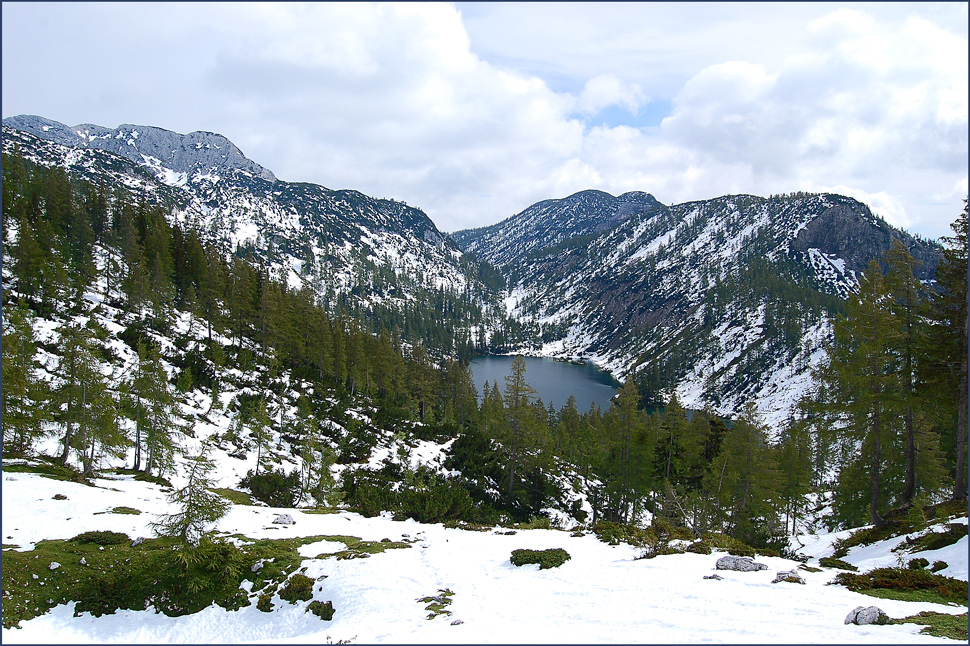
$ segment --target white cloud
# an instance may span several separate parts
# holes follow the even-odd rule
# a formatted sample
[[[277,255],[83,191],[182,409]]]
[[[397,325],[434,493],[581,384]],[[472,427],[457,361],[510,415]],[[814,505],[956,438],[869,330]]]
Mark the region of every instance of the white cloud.
[[[185,132],[201,129],[220,131],[279,177],[396,198],[425,209],[443,230],[488,224],[518,212],[534,202],[593,187],[616,193],[643,189],[667,204],[737,192],[763,194],[839,186],[870,198],[889,220],[917,227],[926,235],[943,235],[961,208],[967,185],[967,31],[965,6],[879,3],[846,8],[814,3],[709,4],[701,14],[691,3],[487,4],[456,7],[448,4],[280,3],[90,4],[3,3],[3,116],[32,112],[69,123],[146,123]],[[671,111],[658,127],[601,124],[596,115],[614,107],[634,115],[670,103]]]
[[[577,101],[577,110],[588,115],[595,115],[605,108],[614,105],[621,107],[632,113],[636,113],[640,107],[649,100],[637,83],[625,83],[612,74],[603,74],[590,79],[585,85]]]

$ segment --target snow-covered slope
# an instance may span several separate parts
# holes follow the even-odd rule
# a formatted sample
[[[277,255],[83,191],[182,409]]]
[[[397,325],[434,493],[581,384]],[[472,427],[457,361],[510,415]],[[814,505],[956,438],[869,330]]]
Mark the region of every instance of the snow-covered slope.
[[[873,216],[865,205],[844,196],[800,194],[767,198],[738,195],[665,207],[645,193],[628,193],[615,198],[599,191],[586,191],[561,200],[544,201],[493,227],[452,234],[463,247],[489,261],[515,280],[505,302],[511,314],[532,327],[534,353],[550,356],[586,358],[624,378],[636,373],[644,391],[654,394],[676,390],[685,406],[711,409],[724,414],[737,413],[747,400],[754,399],[768,423],[784,421],[807,384],[810,371],[824,356],[822,348],[840,301],[855,288],[857,272],[889,248],[892,239],[901,239],[921,262],[921,278],[931,277],[940,253],[934,245],[916,239]]]
[[[450,320],[452,337],[468,337],[472,328],[490,329],[500,326],[503,312],[493,291],[482,282],[477,261],[466,258],[450,238],[440,232],[424,212],[398,201],[373,198],[352,190],[332,190],[319,185],[278,181],[272,173],[248,159],[224,137],[211,133],[179,134],[157,128],[125,125],[113,130],[91,125],[69,127],[40,117],[20,116],[3,120],[3,151],[18,150],[25,159],[42,165],[63,167],[73,175],[97,186],[121,183],[142,193],[147,201],[173,207],[176,220],[199,231],[204,242],[214,243],[225,252],[252,256],[293,288],[308,287],[330,306],[342,305],[363,318],[378,319],[388,313],[421,315],[431,293],[461,304],[472,314]]]
[[[636,561],[638,550],[627,545],[609,546],[587,532],[577,537],[566,531],[534,530],[476,532],[381,517],[367,518],[348,512],[325,515],[301,513],[297,510],[236,506],[218,523],[218,531],[255,538],[285,538],[324,535],[351,535],[367,540],[414,541],[409,548],[389,550],[366,559],[337,560],[323,556],[343,547],[324,540],[300,547],[305,575],[318,580],[312,593],[315,600],[332,601],[336,612],[330,622],[306,612],[306,601],[291,605],[274,595],[271,613],[260,612],[255,604],[230,612],[214,605],[194,615],[170,617],[150,611],[124,611],[95,618],[86,612],[74,618],[72,602],[1,633],[3,643],[340,643],[524,643],[949,643],[953,641],[918,634],[919,625],[859,626],[843,624],[847,612],[858,606],[878,605],[892,617],[910,616],[922,611],[960,614],[966,607],[877,599],[827,584],[838,571],[826,568],[820,572],[800,571],[807,584],[771,583],[778,571],[798,568],[798,562],[774,557],[757,557],[769,569],[758,572],[719,572],[723,580],[707,580],[722,552],[707,555],[687,553]],[[30,551],[33,542],[46,538],[66,538],[86,529],[112,530],[134,536],[151,536],[147,523],[169,509],[157,485],[123,478],[95,480],[94,487],[21,473],[3,473],[3,540]],[[572,557],[559,568],[539,571],[536,565],[513,567],[508,559],[513,549],[545,549],[563,547]],[[423,599],[443,590],[454,592],[446,613],[428,620]],[[946,557],[954,576],[966,577],[966,541]],[[142,515],[104,514],[118,504],[138,508]],[[286,526],[272,522],[279,512],[291,513],[296,523]]]

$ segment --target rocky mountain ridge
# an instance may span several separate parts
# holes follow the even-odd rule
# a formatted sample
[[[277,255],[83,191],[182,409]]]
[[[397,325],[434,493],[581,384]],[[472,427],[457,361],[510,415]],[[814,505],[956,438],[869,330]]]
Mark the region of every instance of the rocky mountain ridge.
[[[76,177],[97,184],[117,182],[139,190],[147,200],[170,206],[177,220],[198,230],[204,241],[216,244],[226,252],[248,255],[263,263],[295,289],[307,286],[332,308],[341,307],[374,325],[400,326],[407,342],[423,341],[443,352],[468,351],[473,338],[487,338],[489,331],[504,328],[508,323],[497,301],[496,286],[485,285],[481,264],[467,257],[421,210],[394,200],[372,198],[354,190],[333,190],[315,184],[284,182],[247,158],[223,136],[206,133],[179,134],[148,126],[124,126],[111,130],[97,126],[68,127],[41,117],[18,116],[3,120],[4,152],[18,150],[23,157],[39,164],[63,167]],[[428,312],[423,303],[438,302],[447,314]]]
[[[658,405],[674,391],[689,408],[711,408],[722,414],[736,414],[747,400],[755,400],[766,420],[775,425],[784,420],[810,383],[810,372],[824,357],[824,344],[843,299],[857,286],[857,274],[889,248],[892,239],[900,239],[920,262],[919,278],[931,279],[939,258],[939,248],[888,225],[857,200],[833,194],[797,194],[767,198],[741,194],[665,207],[644,192],[614,197],[599,191],[584,191],[563,199],[543,201],[494,226],[452,234],[462,247],[496,265],[511,279],[506,305],[532,335],[531,354],[592,361],[623,378],[635,377]]]

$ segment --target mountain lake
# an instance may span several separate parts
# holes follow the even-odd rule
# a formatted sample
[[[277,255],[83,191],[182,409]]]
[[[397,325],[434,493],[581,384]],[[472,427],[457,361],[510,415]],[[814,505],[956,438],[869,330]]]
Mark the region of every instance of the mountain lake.
[[[609,407],[611,398],[617,393],[620,384],[612,376],[590,364],[578,364],[546,358],[525,357],[526,363],[525,381],[535,389],[546,407],[551,402],[557,411],[565,405],[570,395],[575,395],[578,410],[585,413],[593,402],[605,412]],[[470,366],[474,382],[481,400],[484,383],[496,381],[504,394],[505,377],[510,375],[513,356],[499,355],[478,357],[471,360]]]

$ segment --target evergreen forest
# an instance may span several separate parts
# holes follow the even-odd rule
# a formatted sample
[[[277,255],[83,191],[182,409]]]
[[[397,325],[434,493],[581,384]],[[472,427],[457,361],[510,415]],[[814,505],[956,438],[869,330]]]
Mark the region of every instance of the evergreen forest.
[[[914,505],[928,505],[967,497],[967,207],[956,217],[933,282],[915,279],[913,257],[901,243],[870,264],[833,321],[827,360],[814,376],[814,388],[782,428],[767,428],[751,404],[737,418],[725,419],[709,411],[687,411],[670,391],[657,409],[655,387],[628,378],[608,409],[579,410],[573,398],[558,410],[539,399],[520,357],[503,383],[474,384],[467,360],[485,344],[472,339],[442,339],[443,325],[421,327],[401,312],[376,312],[367,320],[288,281],[278,268],[240,249],[230,254],[205,244],[197,231],[178,224],[172,210],[123,185],[95,185],[13,155],[3,155],[3,457],[34,457],[71,470],[82,480],[119,465],[152,478],[169,478],[181,461],[203,458],[181,454],[184,437],[193,437],[193,418],[182,414],[182,403],[203,398],[234,421],[210,441],[229,454],[257,455],[256,465],[238,485],[272,506],[343,507],[371,516],[385,511],[421,521],[478,524],[575,522],[643,526],[658,519],[696,535],[725,534],[750,545],[781,548],[803,519],[828,507],[831,526],[884,525]],[[413,465],[409,451],[421,441],[446,446],[441,469]],[[376,462],[370,456],[387,437],[398,440],[396,453]],[[433,311],[457,301],[443,297],[421,305]],[[189,524],[166,530],[186,536]]]

